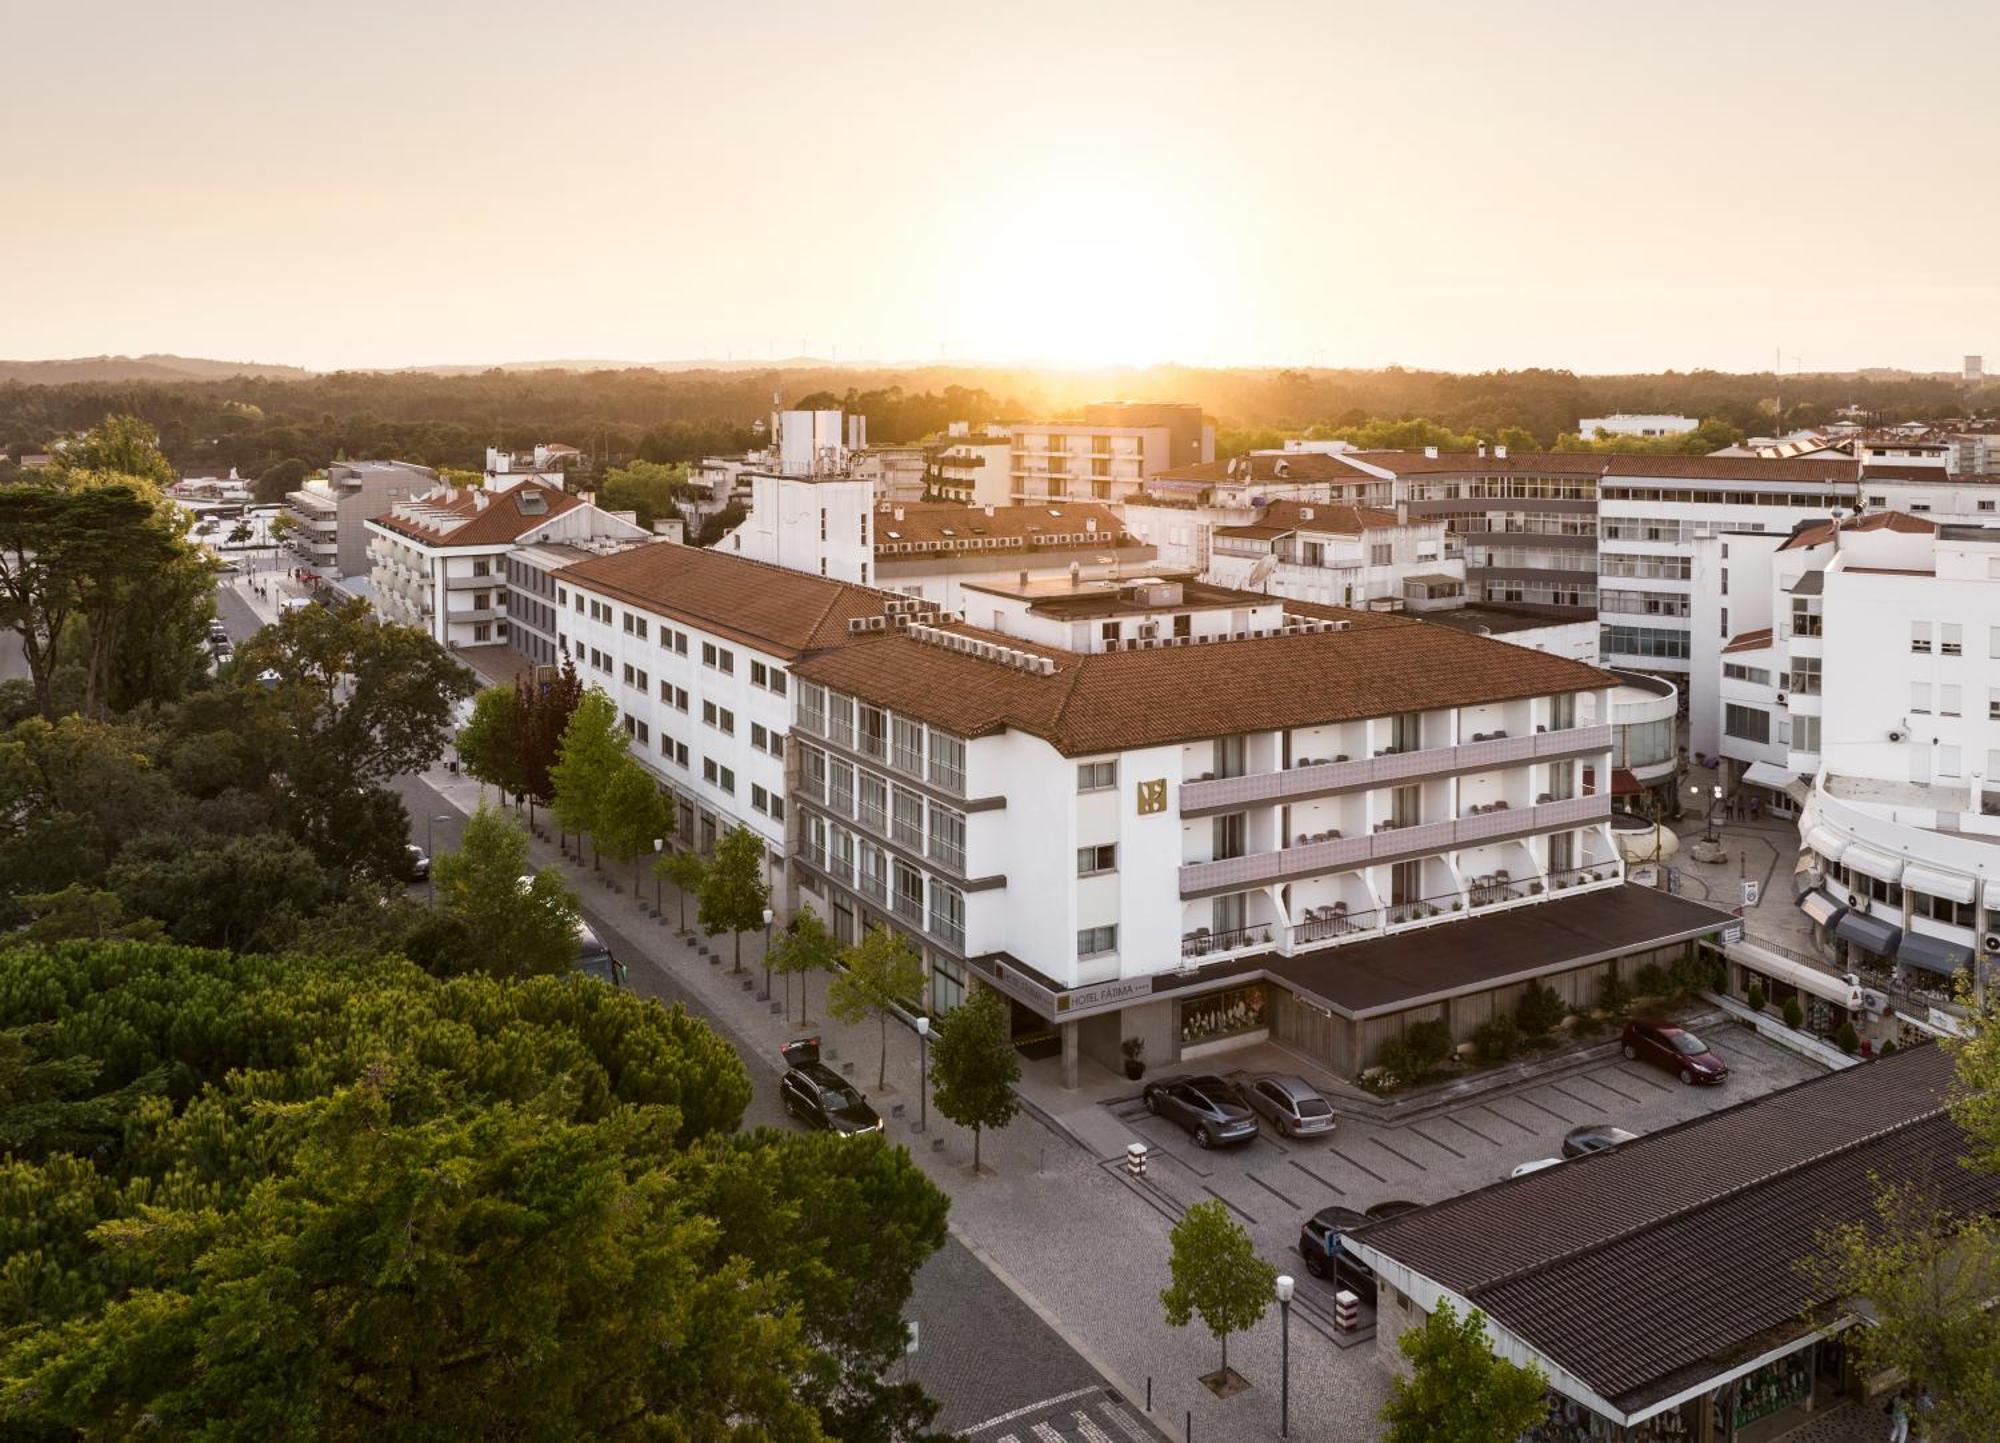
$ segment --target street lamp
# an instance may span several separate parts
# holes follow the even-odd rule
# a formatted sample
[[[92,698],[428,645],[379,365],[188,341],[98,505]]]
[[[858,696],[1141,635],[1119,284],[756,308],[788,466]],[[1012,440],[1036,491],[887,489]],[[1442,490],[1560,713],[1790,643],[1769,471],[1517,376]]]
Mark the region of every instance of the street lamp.
[[[1281,1315],[1281,1399],[1280,1438],[1288,1438],[1289,1400],[1289,1310],[1295,1286],[1292,1276],[1280,1274],[1275,1280],[1276,1295]]]
[[[762,1000],[766,1001],[770,1000],[771,950],[771,931],[775,913],[770,907],[763,908],[762,918],[764,926],[764,983]]]
[[[656,879],[656,899],[655,916],[663,919],[663,898],[662,875],[658,862],[659,855],[663,853],[665,839],[656,837],[653,841],[653,849],[656,855],[655,875]]]
[[[931,1023],[928,1015],[919,1015],[913,1020],[920,1044],[920,1119],[914,1130],[921,1135],[927,1129],[927,1041]]]

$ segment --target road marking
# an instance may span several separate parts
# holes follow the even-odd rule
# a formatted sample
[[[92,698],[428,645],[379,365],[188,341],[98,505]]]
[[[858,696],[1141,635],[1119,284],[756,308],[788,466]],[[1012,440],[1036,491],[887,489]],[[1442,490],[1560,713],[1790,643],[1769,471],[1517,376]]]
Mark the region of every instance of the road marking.
[[[1134,1443],[1154,1443],[1153,1439],[1138,1426],[1127,1412],[1116,1403],[1106,1402],[1100,1405],[1101,1409],[1120,1430]]]
[[[1371,1137],[1370,1141],[1387,1152],[1421,1171],[1428,1171],[1427,1167],[1413,1158],[1388,1145],[1379,1138]]]
[[[1037,1440],[1041,1443],[1066,1443],[1063,1434],[1050,1424],[1046,1422],[1038,1422],[1033,1425],[1031,1430]]]
[[[1078,1411],[1073,1414],[1077,1428],[1087,1443],[1112,1443],[1110,1436],[1106,1433],[1084,1412]]]
[[[1565,1124],[1574,1124],[1577,1120],[1524,1095],[1515,1095],[1509,1099],[1532,1107]]]
[[[1258,1225],[1258,1221],[1232,1201],[1209,1185],[1203,1183],[1203,1190],[1207,1192],[1214,1198],[1224,1204],[1225,1208],[1236,1213],[1252,1226]]]
[[[1467,1156],[1454,1147],[1436,1138],[1413,1123],[1408,1130],[1413,1133],[1445,1151],[1462,1160]]]
[[[1490,1145],[1498,1145],[1497,1140],[1469,1124],[1456,1114],[1447,1114],[1440,1120],[1450,1122]]]
[[[1499,1111],[1493,1105],[1481,1103],[1480,1108],[1499,1120],[1506,1122],[1512,1126],[1532,1135],[1536,1130]]]
[[[1338,1195],[1345,1195],[1345,1190],[1336,1183],[1316,1172],[1294,1159],[1288,1159],[1289,1164],[1322,1185],[1329,1188]]]
[[[1250,1181],[1261,1187],[1289,1207],[1297,1209],[1300,1205],[1254,1174],[1255,1173],[1246,1174]]]
[[[1598,1105],[1591,1100],[1581,1097],[1558,1083],[1552,1082],[1547,1085],[1554,1091],[1587,1108],[1594,1107]]]
[[[1635,1080],[1664,1091],[1672,1090],[1667,1084],[1652,1077],[1642,1070],[1638,1069],[1636,1064],[1629,1063],[1617,1069],[1620,1075]]]
[[[1629,1102],[1637,1103],[1641,1100],[1637,1095],[1628,1093],[1606,1081],[1601,1073],[1594,1073],[1585,1075],[1583,1080],[1587,1080],[1593,1085],[1607,1090]]]
[[[1017,1408],[961,1430],[962,1434],[969,1435],[1002,1425],[1036,1412],[1042,1412],[1100,1391],[1099,1386],[1094,1385],[1078,1389]],[[1004,1438],[997,1443],[1007,1443]]]
[[[1379,1182],[1387,1182],[1385,1178],[1339,1149],[1329,1148],[1328,1150],[1333,1152],[1358,1170]]]

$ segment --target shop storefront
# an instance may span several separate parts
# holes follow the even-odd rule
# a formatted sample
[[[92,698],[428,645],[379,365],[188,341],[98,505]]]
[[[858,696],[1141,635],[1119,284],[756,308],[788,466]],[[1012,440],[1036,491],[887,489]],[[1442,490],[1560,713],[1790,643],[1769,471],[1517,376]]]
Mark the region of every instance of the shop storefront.
[[[1268,1037],[1268,1003],[1265,984],[1257,983],[1183,1000],[1177,1004],[1177,1023],[1181,1058],[1192,1058],[1236,1044],[1257,1041]]]

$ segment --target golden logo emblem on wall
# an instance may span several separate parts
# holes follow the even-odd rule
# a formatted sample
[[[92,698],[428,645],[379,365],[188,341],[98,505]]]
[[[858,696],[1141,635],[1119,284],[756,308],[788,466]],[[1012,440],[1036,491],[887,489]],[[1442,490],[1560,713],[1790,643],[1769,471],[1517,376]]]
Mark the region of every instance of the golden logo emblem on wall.
[[[1167,783],[1165,779],[1141,781],[1137,783],[1137,809],[1140,816],[1164,812],[1167,807]]]

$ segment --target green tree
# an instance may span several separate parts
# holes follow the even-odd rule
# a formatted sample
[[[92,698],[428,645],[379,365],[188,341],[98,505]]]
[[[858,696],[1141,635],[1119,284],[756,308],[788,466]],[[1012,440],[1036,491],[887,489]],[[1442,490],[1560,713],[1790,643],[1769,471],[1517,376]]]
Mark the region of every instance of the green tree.
[[[904,936],[879,924],[869,929],[861,941],[845,950],[842,960],[845,967],[834,975],[828,986],[827,1009],[836,1020],[853,1026],[874,1015],[880,1023],[881,1055],[878,1071],[878,1089],[886,1084],[887,1026],[890,1017],[900,1011],[902,1002],[917,998],[923,986],[922,960]]]
[[[1170,1285],[1159,1295],[1168,1323],[1177,1328],[1187,1326],[1196,1316],[1221,1343],[1221,1372],[1227,1373],[1227,1337],[1233,1332],[1246,1331],[1264,1315],[1275,1295],[1276,1269],[1257,1255],[1248,1234],[1232,1220],[1220,1200],[1191,1205],[1171,1230]]]
[[[678,931],[687,932],[686,905],[689,895],[698,896],[704,881],[707,863],[699,853],[689,849],[682,850],[668,849],[655,861],[655,870],[676,890],[679,901]]]
[[[524,749],[521,733],[526,721],[519,687],[495,686],[482,689],[474,698],[472,715],[458,734],[456,744],[458,756],[467,773],[499,790],[504,800],[523,792],[522,758]]]
[[[943,1116],[974,1131],[974,1172],[979,1171],[981,1134],[984,1127],[1005,1127],[1019,1112],[1019,1100],[1013,1088],[1020,1075],[1019,1060],[1009,1034],[1009,1010],[997,993],[982,988],[940,1019],[930,1046],[930,1067],[935,1105]]]
[[[447,948],[447,971],[479,970],[506,976],[567,973],[574,967],[577,954],[578,901],[555,866],[531,872],[528,834],[502,813],[482,804],[464,825],[460,848],[434,858],[431,877],[439,908],[455,926],[463,945]]]
[[[616,765],[600,799],[597,843],[615,860],[633,863],[635,896],[641,880],[641,858],[653,855],[655,843],[672,836],[674,818],[672,806],[647,768],[628,754]]]
[[[815,910],[804,905],[774,940],[771,957],[771,966],[787,978],[788,990],[790,976],[800,976],[800,1027],[809,1025],[808,1006],[810,977],[817,972],[831,973],[839,966],[840,950],[835,939]]]
[[[597,833],[603,814],[603,800],[621,764],[627,760],[628,739],[619,725],[616,705],[601,689],[592,687],[582,696],[563,731],[552,770],[553,806],[560,827],[581,837],[587,832],[593,837],[593,867],[597,856]]]
[[[290,944],[303,920],[333,896],[333,883],[311,851],[284,834],[268,832],[239,836],[157,833],[136,837],[124,847],[106,875],[106,883],[131,915],[157,918],[176,942],[238,950],[268,950]]]
[[[688,480],[687,464],[664,464],[643,460],[636,460],[606,472],[598,489],[598,503],[609,511],[632,510],[638,525],[650,530],[657,518],[679,516],[678,502],[696,494],[696,489]]]
[[[1442,1299],[1421,1327],[1407,1329],[1398,1340],[1398,1348],[1412,1366],[1409,1378],[1397,1377],[1379,1415],[1385,1426],[1384,1443],[1512,1443],[1548,1416],[1547,1382],[1538,1369],[1520,1366],[1496,1355],[1488,1344],[1483,1317],[1476,1309],[1460,1319],[1448,1301]]]
[[[732,934],[734,949],[732,972],[741,972],[741,934],[762,927],[772,898],[764,876],[764,848],[760,837],[740,825],[725,833],[706,862],[698,894],[698,921],[705,934],[711,937],[725,931]]]
[[[290,492],[299,488],[313,471],[307,462],[297,457],[288,457],[270,464],[257,474],[253,490],[256,500],[265,504],[282,502]]]
[[[159,448],[157,431],[140,418],[127,414],[108,414],[95,426],[64,444],[55,454],[55,470],[59,473],[99,473],[129,477],[163,490],[178,480],[177,472]]]

